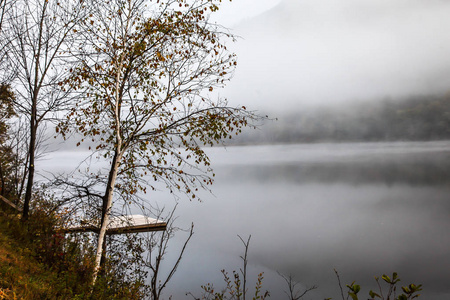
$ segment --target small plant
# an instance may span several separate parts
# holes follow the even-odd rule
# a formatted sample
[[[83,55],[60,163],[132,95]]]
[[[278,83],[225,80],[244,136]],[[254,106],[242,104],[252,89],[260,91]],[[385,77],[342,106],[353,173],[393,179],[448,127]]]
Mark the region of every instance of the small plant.
[[[403,293],[397,296],[396,294],[397,290],[397,284],[400,280],[397,273],[393,272],[392,278],[384,274],[381,277],[382,280],[388,284],[388,289],[386,295],[384,295],[383,290],[380,283],[379,277],[375,277],[378,287],[378,293],[371,290],[369,292],[370,300],[380,299],[385,300],[409,300],[417,298],[421,295],[418,292],[422,290],[422,285],[408,284],[410,285],[401,287]],[[361,290],[361,286],[357,284],[353,281],[350,285],[346,285],[349,290],[347,298],[348,300],[350,296],[352,300],[358,300],[358,294]],[[339,276],[338,272],[334,270],[338,279],[339,285],[341,291],[342,299],[345,300],[344,295]]]
[[[243,262],[243,270],[242,268],[238,271],[232,271],[233,275],[231,278],[225,270],[221,271],[223,275],[226,286],[223,290],[217,291],[213,284],[209,283],[201,287],[203,291],[201,298],[196,298],[191,292],[186,294],[192,296],[196,300],[245,300],[247,296],[247,273],[248,255],[248,251],[251,235],[246,242],[238,235],[245,248],[244,256],[240,256]],[[263,273],[258,273],[254,294],[251,299],[254,300],[263,300],[270,296],[270,292],[266,291],[262,294],[262,289]]]
[[[299,300],[303,298],[307,293],[318,288],[314,285],[310,287],[309,287],[302,291],[301,292],[297,286],[298,286],[299,282],[296,282],[295,278],[290,274],[289,276],[284,275],[278,272],[279,276],[283,278],[286,283],[288,287],[288,291],[285,291],[286,296],[287,294],[288,300]]]

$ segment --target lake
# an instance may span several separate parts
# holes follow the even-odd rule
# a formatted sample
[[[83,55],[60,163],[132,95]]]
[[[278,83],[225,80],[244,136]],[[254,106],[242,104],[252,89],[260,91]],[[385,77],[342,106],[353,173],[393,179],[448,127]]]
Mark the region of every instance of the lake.
[[[304,286],[318,285],[318,289],[308,294],[304,299],[339,298],[340,292],[333,269],[338,269],[343,284],[348,284],[355,280],[362,285],[361,299],[368,298],[368,290],[376,287],[373,277],[398,272],[403,284],[422,283],[424,288],[421,298],[429,300],[450,299],[450,186],[450,141],[434,142],[350,143],[326,143],[291,145],[247,146],[207,149],[217,177],[212,188],[213,194],[202,193],[202,203],[180,198],[177,213],[179,226],[187,228],[192,221],[195,225],[195,232],[176,274],[165,292],[166,299],[171,294],[177,299],[193,299],[184,295],[188,290],[199,296],[200,285],[212,282],[218,287],[224,286],[220,270],[237,270],[242,267],[239,256],[243,254],[243,247],[237,235],[245,239],[250,235],[249,261],[250,275],[248,285],[253,288],[257,273],[264,272],[264,288],[269,289],[273,299],[286,299],[284,292],[287,287],[277,272],[293,276]],[[49,170],[60,171],[74,162],[74,157],[83,157],[83,152],[57,152],[50,155],[53,159],[45,162]],[[148,199],[161,205],[173,206],[175,199],[165,192],[161,191],[147,194]],[[167,261],[171,259],[186,234],[181,232],[173,241]]]

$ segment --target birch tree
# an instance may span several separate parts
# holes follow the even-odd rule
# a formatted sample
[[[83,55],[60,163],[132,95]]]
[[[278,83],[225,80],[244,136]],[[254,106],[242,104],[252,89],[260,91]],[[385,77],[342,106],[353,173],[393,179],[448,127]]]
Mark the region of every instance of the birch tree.
[[[95,4],[96,10],[80,26],[79,31],[84,33],[83,42],[76,51],[85,50],[77,66],[71,70],[72,76],[65,83],[65,89],[73,89],[80,93],[80,100],[57,129],[65,136],[74,131],[83,136],[80,143],[88,140],[94,143],[92,150],[98,152],[109,161],[108,171],[95,177],[104,176],[105,182],[102,200],[100,230],[97,243],[96,264],[94,283],[99,270],[104,245],[106,228],[113,206],[116,191],[124,197],[156,188],[151,182],[163,182],[169,191],[186,193],[192,199],[196,199],[198,189],[207,188],[212,182],[213,175],[208,157],[201,146],[215,144],[232,137],[258,117],[244,107],[229,107],[226,100],[213,98],[210,93],[223,86],[231,77],[236,64],[235,55],[226,50],[226,42],[233,41],[233,36],[220,26],[209,22],[209,14],[217,11],[220,0],[167,0],[163,1],[137,0],[110,0]]]
[[[29,212],[34,180],[36,156],[39,132],[45,122],[57,117],[57,113],[66,108],[68,103],[68,92],[61,89],[58,84],[68,75],[67,65],[70,61],[65,52],[75,40],[75,34],[74,27],[85,10],[83,1],[28,0],[24,1],[17,0],[5,13],[6,17],[2,15],[2,40],[5,59],[6,69],[14,71],[10,85],[14,89],[16,96],[14,103],[15,109],[19,116],[26,119],[28,123],[28,136],[26,140],[27,154],[27,180],[23,205],[23,219],[27,220]],[[3,0],[2,4],[5,8],[7,1]]]

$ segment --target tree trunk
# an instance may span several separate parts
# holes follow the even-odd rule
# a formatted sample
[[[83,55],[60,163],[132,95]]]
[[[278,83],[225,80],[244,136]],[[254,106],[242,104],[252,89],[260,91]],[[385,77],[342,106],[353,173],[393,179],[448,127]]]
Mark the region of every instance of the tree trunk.
[[[32,189],[34,181],[35,161],[36,139],[37,131],[36,116],[37,110],[36,105],[36,101],[33,101],[32,110],[32,115],[30,119],[30,141],[28,153],[29,160],[28,163],[28,176],[26,189],[23,207],[23,211],[22,218],[24,221],[28,220],[29,214],[29,209],[32,193]]]
[[[106,234],[107,226],[109,222],[109,218],[111,210],[115,183],[117,177],[118,171],[122,157],[122,153],[118,153],[118,151],[116,151],[112,161],[111,168],[109,174],[108,181],[103,201],[101,221],[101,225],[98,237],[97,243],[97,247],[95,263],[95,267],[93,277],[93,285],[94,285],[98,276],[101,267],[103,267],[102,262],[104,263],[105,242],[106,238]]]
[[[0,194],[1,196],[5,196],[5,179],[3,175],[2,160],[1,158],[0,160],[0,183],[1,181]]]
[[[105,193],[103,200],[102,213],[101,226],[98,238],[94,273],[93,276],[93,282],[92,286],[94,286],[99,272],[102,265],[102,257],[104,257],[105,249],[106,232],[112,205],[112,201],[115,183],[122,157],[124,153],[122,148],[123,146],[123,142],[121,134],[121,130],[120,113],[121,115],[120,107],[122,98],[121,87],[121,71],[123,68],[124,53],[121,54],[117,66],[118,71],[116,75],[114,95],[115,102],[109,102],[114,113],[115,123],[115,138],[116,140],[114,156],[112,161]],[[128,29],[128,22],[126,27]]]

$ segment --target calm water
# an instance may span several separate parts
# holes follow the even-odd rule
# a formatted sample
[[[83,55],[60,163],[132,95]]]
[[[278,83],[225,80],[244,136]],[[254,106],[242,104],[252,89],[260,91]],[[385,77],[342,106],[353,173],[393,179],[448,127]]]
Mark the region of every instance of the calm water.
[[[243,254],[243,248],[237,235],[244,237],[252,235],[249,253],[251,275],[249,285],[253,286],[257,272],[265,271],[264,286],[272,292],[272,299],[283,299],[286,287],[277,273],[291,274],[305,286],[318,285],[318,289],[304,299],[340,298],[333,267],[339,270],[343,284],[356,280],[364,287],[361,293],[364,300],[369,289],[375,289],[373,276],[397,271],[405,284],[413,282],[424,284],[423,299],[450,299],[450,142],[410,143],[363,143],[260,146],[213,148],[208,150],[217,175],[212,194],[204,193],[202,203],[180,199],[178,210],[178,225],[188,227],[191,221],[195,223],[195,233],[177,273],[170,283],[166,295],[173,294],[175,299],[190,299],[183,294],[188,291],[198,295],[200,285],[212,282],[222,287],[221,269],[233,270],[241,267],[239,256]],[[83,154],[54,153],[49,169],[60,170],[76,157]],[[163,192],[148,194],[149,201],[172,207],[174,201],[172,197]],[[180,246],[183,236],[182,232],[173,240],[172,251]]]

